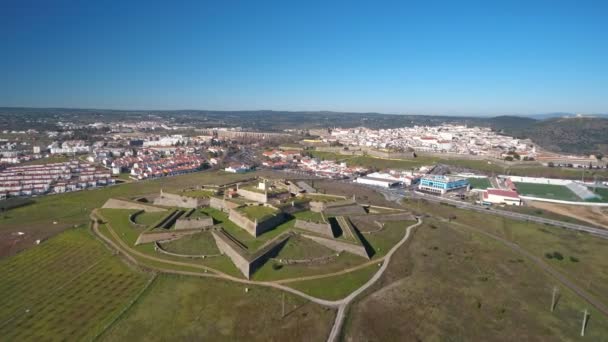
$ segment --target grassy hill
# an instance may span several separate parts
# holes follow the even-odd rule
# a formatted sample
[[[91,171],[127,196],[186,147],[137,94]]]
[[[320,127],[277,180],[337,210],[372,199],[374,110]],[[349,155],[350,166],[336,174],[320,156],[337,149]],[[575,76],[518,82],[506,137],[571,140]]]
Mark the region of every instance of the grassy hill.
[[[488,124],[495,129],[514,136],[524,138],[529,138],[542,147],[548,150],[567,153],[580,154],[608,153],[608,139],[605,133],[608,131],[608,118],[600,117],[567,117],[553,118],[542,120],[536,120],[528,118],[507,116],[493,118],[488,120]]]

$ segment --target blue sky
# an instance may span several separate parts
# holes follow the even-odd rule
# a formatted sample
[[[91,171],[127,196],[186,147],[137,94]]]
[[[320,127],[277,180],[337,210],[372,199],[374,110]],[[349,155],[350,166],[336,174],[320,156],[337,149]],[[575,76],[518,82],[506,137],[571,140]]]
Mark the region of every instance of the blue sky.
[[[194,1],[190,2],[118,1],[4,1],[0,2],[0,106],[36,106],[136,109],[242,109],[321,110],[423,114],[521,114],[555,112],[606,113],[608,107],[608,1],[368,1]]]

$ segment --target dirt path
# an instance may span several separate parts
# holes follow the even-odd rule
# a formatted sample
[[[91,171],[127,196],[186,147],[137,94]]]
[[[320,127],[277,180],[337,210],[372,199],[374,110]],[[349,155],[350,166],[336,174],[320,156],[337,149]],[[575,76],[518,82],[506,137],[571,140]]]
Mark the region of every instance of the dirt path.
[[[392,256],[396,251],[400,247],[407,241],[413,229],[423,223],[422,219],[418,219],[417,223],[407,227],[405,236],[388,252],[382,265],[379,271],[375,273],[371,279],[358,289],[353,292],[348,296],[340,301],[340,303],[334,324],[328,338],[328,342],[332,342],[337,340],[342,329],[346,310],[349,304],[359,295],[370,287],[383,275],[389,264]]]
[[[601,208],[584,206],[575,206],[561,205],[552,203],[536,201],[531,201],[530,205],[537,208],[553,212],[562,215],[571,217],[601,227],[608,228],[608,214],[604,213]]]

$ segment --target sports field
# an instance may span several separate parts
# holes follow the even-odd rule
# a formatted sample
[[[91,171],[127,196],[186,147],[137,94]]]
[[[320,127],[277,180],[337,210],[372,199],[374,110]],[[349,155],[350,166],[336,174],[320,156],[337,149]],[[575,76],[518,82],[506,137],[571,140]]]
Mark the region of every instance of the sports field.
[[[486,189],[491,187],[491,184],[488,178],[468,178],[468,180],[470,184],[473,189]]]
[[[580,197],[579,197],[566,187],[561,185],[543,184],[530,183],[514,182],[520,195],[559,200],[568,201],[582,201]]]
[[[93,338],[114,320],[145,287],[148,276],[129,267],[96,240],[86,228],[69,230],[27,251],[0,261],[0,291],[2,295],[0,299],[0,339],[10,341],[45,340],[51,337],[55,340],[88,340]]]

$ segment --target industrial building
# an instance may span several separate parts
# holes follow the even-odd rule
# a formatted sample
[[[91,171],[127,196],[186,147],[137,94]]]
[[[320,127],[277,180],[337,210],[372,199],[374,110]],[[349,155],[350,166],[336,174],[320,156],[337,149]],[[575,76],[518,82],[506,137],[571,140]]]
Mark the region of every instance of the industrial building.
[[[516,191],[490,188],[483,192],[483,196],[482,203],[487,205],[490,204],[497,204],[518,205],[522,205],[522,201],[519,195]]]
[[[421,178],[420,183],[418,186],[418,189],[424,191],[437,193],[444,194],[450,191],[468,187],[470,182],[465,178],[457,177],[453,176],[439,175],[428,175]]]
[[[391,188],[397,186],[401,184],[401,180],[392,176],[391,174],[375,172],[362,177],[358,177],[355,181],[356,183],[369,185],[381,187],[386,188]]]

